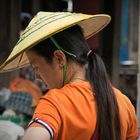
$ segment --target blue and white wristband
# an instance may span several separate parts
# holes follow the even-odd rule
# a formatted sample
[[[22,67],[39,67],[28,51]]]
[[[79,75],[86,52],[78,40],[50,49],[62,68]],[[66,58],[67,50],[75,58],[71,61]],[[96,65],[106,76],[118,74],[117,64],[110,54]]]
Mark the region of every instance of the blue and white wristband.
[[[53,139],[54,138],[54,134],[50,126],[41,120],[37,118],[36,118],[32,120],[31,120],[29,124],[27,125],[29,126],[35,122],[36,123],[38,123],[45,127],[48,131],[50,135],[50,138]]]

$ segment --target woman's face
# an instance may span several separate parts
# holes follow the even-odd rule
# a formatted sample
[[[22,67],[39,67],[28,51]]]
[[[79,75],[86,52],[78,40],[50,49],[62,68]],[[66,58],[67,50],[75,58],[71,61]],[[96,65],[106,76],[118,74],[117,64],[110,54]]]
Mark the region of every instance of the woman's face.
[[[37,79],[41,79],[47,86],[50,89],[57,88],[61,88],[63,85],[63,68],[61,67],[60,66],[57,60],[57,58],[56,60],[54,56],[51,64],[46,61],[45,59],[34,52],[33,51],[29,51],[26,53],[29,60],[35,71],[36,77]]]

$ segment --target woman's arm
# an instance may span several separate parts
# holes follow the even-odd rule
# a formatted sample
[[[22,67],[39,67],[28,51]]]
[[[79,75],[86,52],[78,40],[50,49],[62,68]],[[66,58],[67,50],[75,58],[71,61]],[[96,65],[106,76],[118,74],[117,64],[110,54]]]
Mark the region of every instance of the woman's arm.
[[[29,127],[25,133],[24,138],[23,136],[22,140],[50,140],[50,135],[48,131],[44,128],[40,127]]]

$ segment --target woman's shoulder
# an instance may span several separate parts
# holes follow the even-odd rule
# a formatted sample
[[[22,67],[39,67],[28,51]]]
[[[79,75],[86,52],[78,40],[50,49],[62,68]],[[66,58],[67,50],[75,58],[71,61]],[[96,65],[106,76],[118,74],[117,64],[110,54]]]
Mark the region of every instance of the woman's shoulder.
[[[114,88],[114,90],[118,104],[119,105],[120,113],[124,115],[123,116],[125,115],[130,117],[127,118],[131,118],[131,117],[135,118],[136,116],[135,117],[136,113],[135,109],[132,103],[129,98],[125,95],[118,89]]]
[[[89,91],[89,93],[92,92],[90,86],[88,82],[74,82],[72,83],[66,84],[65,86],[59,89],[52,89],[47,92],[42,98],[43,99],[52,100],[56,102],[57,104],[57,101],[60,105],[63,102],[71,100],[74,100],[76,98],[80,98],[84,93],[85,95],[85,90],[87,94]]]
[[[60,105],[60,103],[64,100],[66,99],[64,99],[66,95],[67,94],[71,91],[68,90],[68,87],[63,88],[65,87],[61,88],[62,89],[50,89],[43,97],[42,95],[41,101],[42,99],[45,100],[52,102],[56,102],[54,103]]]
[[[61,92],[62,94],[62,90],[60,89],[52,89],[48,90],[46,94],[42,96],[41,100],[42,99],[56,99],[54,98],[58,99],[60,95]]]
[[[118,89],[117,88],[113,88],[115,94],[117,99],[118,103],[128,106],[133,106],[129,98]]]
[[[113,87],[114,92],[116,96],[119,101],[123,101],[127,103],[127,104],[131,104],[131,102],[129,98],[118,89]]]

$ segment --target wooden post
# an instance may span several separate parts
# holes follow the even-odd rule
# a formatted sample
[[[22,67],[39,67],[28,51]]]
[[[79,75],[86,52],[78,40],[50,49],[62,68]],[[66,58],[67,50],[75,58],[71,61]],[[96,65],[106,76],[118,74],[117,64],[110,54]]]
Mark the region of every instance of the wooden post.
[[[128,47],[129,59],[135,61],[133,62],[137,62],[138,48],[138,30],[139,26],[138,28],[139,24],[139,0],[130,0],[129,3],[129,9],[128,24]]]
[[[20,0],[16,1],[17,0],[3,0],[5,1],[1,1],[0,8],[0,15],[1,19],[0,26],[0,64],[4,63],[3,62],[8,56],[12,49],[16,43],[18,39],[19,35],[20,23]],[[12,73],[8,73],[0,74],[0,88],[5,87],[7,87],[10,79],[14,76],[17,75],[17,72],[10,72]]]
[[[137,111],[138,123],[139,129],[140,127],[140,17],[139,20],[139,33],[138,37],[139,35],[138,44],[138,69],[137,82],[137,92],[138,90],[137,95]],[[139,1],[139,17],[140,15],[140,0]]]
[[[113,52],[112,59],[112,81],[113,85],[116,85],[114,86],[119,87],[119,73],[120,69],[119,54],[119,50],[121,39],[121,29],[122,15],[121,17],[122,13],[122,1],[120,0],[116,0],[115,3],[115,19],[114,26],[114,30],[113,49],[112,54]],[[119,7],[121,8],[118,8]]]

